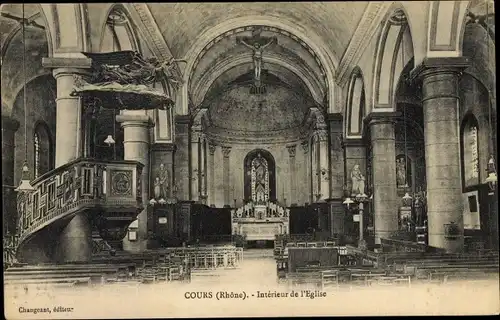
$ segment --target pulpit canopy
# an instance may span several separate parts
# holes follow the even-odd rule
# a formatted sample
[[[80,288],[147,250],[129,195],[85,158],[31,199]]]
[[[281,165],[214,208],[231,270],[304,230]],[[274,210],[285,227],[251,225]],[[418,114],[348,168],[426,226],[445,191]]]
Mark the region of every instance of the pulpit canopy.
[[[155,58],[144,59],[137,51],[118,51],[120,52],[97,53],[82,53],[92,60],[92,73],[87,79],[80,76],[75,77],[75,83],[72,94],[74,96],[80,96],[94,101],[101,107],[123,110],[150,109],[167,109],[175,105],[172,97],[178,85],[181,81],[172,71],[174,59],[161,63]]]

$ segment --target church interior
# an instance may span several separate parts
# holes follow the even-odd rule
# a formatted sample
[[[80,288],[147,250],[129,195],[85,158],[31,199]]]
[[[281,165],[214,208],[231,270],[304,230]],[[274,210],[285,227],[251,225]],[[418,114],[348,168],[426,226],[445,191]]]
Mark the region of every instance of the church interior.
[[[421,1],[275,3],[156,3],[4,4],[0,5],[3,226],[4,276],[10,283],[94,281],[96,276],[115,281],[132,277],[143,280],[190,281],[198,269],[237,268],[249,259],[267,257],[278,279],[294,283],[339,284],[348,271],[348,279],[368,283],[366,272],[396,284],[434,272],[456,277],[498,275],[497,145],[494,1],[467,1]],[[418,263],[419,267],[411,275],[408,269]]]

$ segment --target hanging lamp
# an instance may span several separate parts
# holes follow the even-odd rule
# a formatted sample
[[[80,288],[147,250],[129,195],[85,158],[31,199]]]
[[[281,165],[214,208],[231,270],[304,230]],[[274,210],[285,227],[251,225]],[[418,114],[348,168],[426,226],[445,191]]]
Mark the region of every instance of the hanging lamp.
[[[115,141],[113,137],[116,133],[116,126],[115,128],[116,122],[116,109],[113,109],[113,135],[108,135],[104,142],[105,143],[110,147],[112,144],[114,147],[114,156],[113,160],[116,160],[116,150]],[[114,23],[117,16],[112,12],[108,18],[109,19],[111,20],[112,34],[112,51],[115,52],[115,41],[118,37],[115,37],[116,33],[115,29],[115,25]]]
[[[23,97],[24,119],[24,125],[25,133],[24,131],[25,141],[25,159],[22,168],[22,172],[20,184],[14,191],[21,192],[32,192],[36,189],[31,185],[30,180],[30,175],[27,157],[28,155],[27,130],[27,122],[28,124],[27,115],[28,111],[27,108],[26,85],[27,85],[26,76],[26,48],[25,25],[25,6],[23,2],[22,7],[22,15],[23,19],[22,22],[23,57],[22,63],[23,69],[23,78],[24,82],[23,91]]]

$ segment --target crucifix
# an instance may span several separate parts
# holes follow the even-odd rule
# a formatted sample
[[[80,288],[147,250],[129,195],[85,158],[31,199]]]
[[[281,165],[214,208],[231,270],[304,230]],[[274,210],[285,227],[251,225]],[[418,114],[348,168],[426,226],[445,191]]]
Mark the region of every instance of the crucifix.
[[[253,55],[254,73],[255,86],[260,88],[261,79],[262,61],[263,51],[272,44],[278,42],[276,37],[261,37],[262,28],[260,27],[253,30],[251,37],[236,37],[237,43],[242,44],[253,51]]]

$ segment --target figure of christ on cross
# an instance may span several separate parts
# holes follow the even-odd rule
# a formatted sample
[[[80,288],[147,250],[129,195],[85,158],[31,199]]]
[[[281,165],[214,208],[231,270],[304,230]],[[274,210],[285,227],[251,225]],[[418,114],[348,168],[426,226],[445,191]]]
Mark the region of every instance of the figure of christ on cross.
[[[261,46],[260,41],[254,41],[261,38],[259,37],[253,41],[253,45],[252,45],[248,43],[242,38],[237,38],[237,41],[253,51],[254,74],[254,76],[256,83],[260,83],[260,79],[262,66],[262,58],[264,49],[275,42],[277,38],[271,38],[268,42]]]

